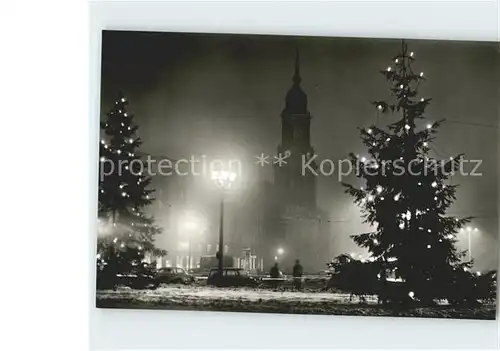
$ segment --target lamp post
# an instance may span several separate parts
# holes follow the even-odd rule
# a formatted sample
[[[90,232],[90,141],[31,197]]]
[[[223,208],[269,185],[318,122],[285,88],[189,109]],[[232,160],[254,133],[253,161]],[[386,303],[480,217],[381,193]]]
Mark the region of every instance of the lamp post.
[[[220,212],[219,235],[219,249],[217,253],[219,274],[222,275],[223,269],[224,243],[223,234],[224,212],[224,191],[230,188],[236,177],[236,173],[228,171],[223,171],[221,170],[212,172],[212,179],[220,190]]]
[[[219,249],[217,253],[219,274],[222,276],[223,266],[224,247],[223,232],[223,227],[224,219],[223,221],[224,213],[224,198],[221,190],[220,205],[219,227],[219,234],[218,247]]]
[[[188,241],[188,272],[190,272],[192,268],[192,259],[193,261],[192,252],[192,240],[191,236],[189,236]]]
[[[477,232],[479,228],[475,228],[473,229],[469,226],[466,228],[465,229],[468,235],[468,258],[470,262],[472,259],[472,251],[471,236],[472,232]],[[464,229],[465,228],[461,228],[462,233]]]

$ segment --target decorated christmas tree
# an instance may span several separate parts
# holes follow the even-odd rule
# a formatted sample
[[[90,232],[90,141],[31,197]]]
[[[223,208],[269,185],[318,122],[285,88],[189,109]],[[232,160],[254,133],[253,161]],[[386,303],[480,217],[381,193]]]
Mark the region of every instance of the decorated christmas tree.
[[[145,255],[158,256],[166,254],[163,250],[157,249],[154,244],[155,235],[161,233],[161,228],[154,224],[154,218],[147,216],[143,210],[154,201],[152,194],[154,190],[150,188],[151,178],[143,174],[143,165],[137,151],[142,142],[136,134],[138,128],[133,122],[133,115],[127,111],[128,100],[120,93],[114,105],[107,114],[107,119],[101,123],[102,137],[100,144],[98,209],[98,216],[100,221],[97,260],[98,270],[107,270],[120,273],[129,272],[144,265]]]
[[[363,180],[362,188],[345,183],[346,191],[360,207],[366,223],[370,224],[372,231],[352,236],[356,244],[368,250],[370,258],[366,264],[376,266],[380,283],[379,296],[388,288],[388,277],[401,282],[399,286],[400,296],[391,298],[402,301],[409,298],[428,305],[437,299],[454,300],[451,296],[459,281],[471,287],[475,284],[475,276],[470,270],[472,262],[464,261],[465,253],[456,249],[456,233],[472,218],[460,218],[447,215],[447,211],[456,198],[457,185],[451,185],[448,181],[453,172],[458,169],[462,155],[453,156],[445,160],[438,160],[432,157],[432,144],[441,121],[431,121],[426,116],[426,110],[432,99],[419,95],[418,89],[426,80],[424,73],[413,71],[416,57],[403,40],[399,54],[393,57],[391,65],[381,72],[389,84],[391,96],[389,101],[375,101],[373,105],[380,117],[388,122],[385,127],[372,126],[360,129],[362,142],[367,147],[369,156],[351,154],[352,161],[356,166],[357,176]],[[456,301],[466,300],[474,294],[458,297]]]

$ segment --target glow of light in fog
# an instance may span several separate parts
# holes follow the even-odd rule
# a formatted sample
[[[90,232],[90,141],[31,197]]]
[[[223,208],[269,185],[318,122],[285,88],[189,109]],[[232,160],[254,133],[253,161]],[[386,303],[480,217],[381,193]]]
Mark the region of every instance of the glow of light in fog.
[[[221,170],[217,171],[213,171],[211,177],[218,187],[225,189],[230,188],[232,184],[235,180],[237,175],[235,174],[237,173],[230,171]]]
[[[185,222],[184,223],[183,225],[186,230],[193,230],[197,229],[197,225],[195,221],[189,220]]]
[[[180,242],[179,245],[179,250],[187,250],[189,247],[189,242],[185,241],[187,242]]]

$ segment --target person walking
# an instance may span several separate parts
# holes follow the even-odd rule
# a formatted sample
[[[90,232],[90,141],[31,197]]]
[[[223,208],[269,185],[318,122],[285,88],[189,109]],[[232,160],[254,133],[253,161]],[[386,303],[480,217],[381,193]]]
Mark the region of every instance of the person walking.
[[[279,267],[278,268],[278,263],[274,263],[276,264],[271,268],[270,273],[270,278],[279,278],[280,274]]]
[[[293,274],[294,288],[298,290],[302,289],[301,288],[301,285],[303,272],[303,268],[298,259],[297,259],[294,266],[293,267]]]
[[[278,265],[278,263],[275,263],[273,267],[271,268],[269,273],[271,280],[272,284],[271,284],[273,289],[277,289],[278,287],[278,280],[280,277],[280,271]]]

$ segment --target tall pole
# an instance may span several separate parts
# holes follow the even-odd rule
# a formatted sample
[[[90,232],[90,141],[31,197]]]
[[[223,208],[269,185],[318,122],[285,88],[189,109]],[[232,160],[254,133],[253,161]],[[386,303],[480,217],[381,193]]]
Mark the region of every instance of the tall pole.
[[[188,243],[188,263],[187,268],[188,266],[188,273],[191,269],[191,261],[192,257],[191,240],[191,236],[189,236]]]
[[[468,245],[469,261],[473,260],[472,259],[471,244],[471,230],[469,227],[468,232]]]
[[[224,251],[223,230],[223,226],[224,202],[223,193],[221,190],[220,207],[220,215],[219,236],[219,250],[218,267],[220,275],[222,275],[223,271],[223,261]]]

